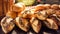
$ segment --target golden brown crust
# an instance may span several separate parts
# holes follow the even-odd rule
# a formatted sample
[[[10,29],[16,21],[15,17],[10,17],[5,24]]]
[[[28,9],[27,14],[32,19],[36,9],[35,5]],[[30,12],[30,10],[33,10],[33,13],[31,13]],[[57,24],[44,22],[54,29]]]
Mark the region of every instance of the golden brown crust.
[[[41,11],[36,14],[35,14],[38,19],[41,20],[47,20],[45,19],[49,16],[45,13],[47,12],[43,10],[44,11]]]
[[[25,10],[20,13],[18,13],[18,17],[28,18],[32,18],[34,15],[35,9],[32,9],[28,10],[30,9],[26,10],[28,9]]]
[[[21,29],[26,32],[28,31],[29,27],[29,23],[26,19],[18,17],[16,19],[16,23],[15,24]]]
[[[59,7],[60,9],[60,4]]]
[[[11,20],[9,18],[17,18],[15,19],[15,24],[22,30],[26,32],[29,30],[29,26],[31,26],[33,30],[34,30],[36,33],[39,33],[40,30],[41,28],[41,22],[39,20],[41,20],[44,21],[45,24],[46,24],[46,26],[51,29],[57,30],[59,25],[60,26],[60,23],[57,23],[56,19],[53,17],[54,18],[50,17],[51,15],[55,14],[55,18],[56,16],[59,17],[58,20],[59,20],[59,22],[60,22],[60,8],[59,8],[59,5],[56,4],[50,5],[50,4],[40,4],[35,6],[28,6],[28,7],[25,7],[25,5],[23,3],[18,3],[13,5],[13,11],[10,11],[10,10],[8,12],[6,12],[6,18],[2,19],[1,25],[4,32],[7,33],[13,29],[14,26],[13,26],[14,24],[12,25],[10,24],[9,25],[7,24],[7,21]],[[4,22],[5,19],[7,20]],[[30,20],[30,22],[27,21]],[[7,17],[9,17],[8,19]],[[3,21],[4,23],[2,23]],[[9,21],[8,23],[10,23]],[[29,18],[27,19],[27,18]],[[12,23],[14,23],[12,22]],[[5,27],[5,26],[7,26]],[[8,27],[6,28],[6,27]],[[7,19],[6,18],[7,18]],[[13,20],[12,20],[13,21]],[[8,25],[8,26],[7,25]],[[8,28],[8,29],[7,29]]]
[[[1,26],[4,33],[7,33],[11,31],[14,27],[15,26],[14,21],[12,18],[8,17],[4,17],[1,21]]]
[[[46,21],[48,22],[45,22],[45,23],[48,28],[57,30],[58,28],[57,22],[54,20],[49,18],[48,17]]]
[[[25,5],[22,3],[17,3],[13,5],[13,11],[18,12],[20,12],[24,10],[25,9]]]
[[[51,7],[51,5],[49,4],[44,4],[45,9],[50,9]]]
[[[59,5],[58,4],[54,4],[50,6],[52,7],[50,8],[55,9],[59,9]]]
[[[33,17],[32,17],[30,21],[31,26],[33,30],[37,33],[39,33],[39,32],[41,28],[41,22],[38,21],[38,20]]]
[[[56,10],[55,13],[57,16],[60,15],[60,10]]]
[[[8,11],[6,15],[7,16],[11,17],[12,18],[16,18],[17,14],[17,13],[12,11]]]
[[[44,4],[40,4],[35,7],[35,11],[37,11],[45,9]]]

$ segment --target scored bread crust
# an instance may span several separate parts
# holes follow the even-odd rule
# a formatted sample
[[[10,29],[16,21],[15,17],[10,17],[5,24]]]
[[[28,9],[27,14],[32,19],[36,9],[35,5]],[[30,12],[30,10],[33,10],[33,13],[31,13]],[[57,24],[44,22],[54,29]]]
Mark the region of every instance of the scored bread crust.
[[[30,21],[31,26],[33,30],[37,33],[40,32],[41,26],[41,22],[40,22],[36,19],[33,17],[32,18]]]
[[[17,17],[17,13],[12,11],[8,11],[6,14],[6,16],[13,18],[16,18]]]
[[[1,26],[4,33],[8,33],[9,32],[13,29],[15,25],[13,19],[8,17],[4,17],[1,21]]]
[[[16,18],[16,23],[15,23],[20,29],[24,31],[27,32],[29,28],[29,22],[25,19],[22,18],[22,21],[20,17],[18,17]],[[21,22],[19,22],[21,20]],[[23,22],[22,22],[23,21]]]

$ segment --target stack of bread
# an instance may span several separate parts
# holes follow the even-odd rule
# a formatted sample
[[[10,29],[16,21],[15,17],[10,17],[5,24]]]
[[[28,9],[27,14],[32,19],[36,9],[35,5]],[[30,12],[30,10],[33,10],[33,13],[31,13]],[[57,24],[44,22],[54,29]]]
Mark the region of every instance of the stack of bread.
[[[33,30],[37,33],[39,33],[41,29],[42,25],[43,22],[46,26],[47,27],[54,30],[58,30],[60,28],[57,26],[60,26],[60,5],[54,4],[53,5],[47,4],[41,4],[34,6],[27,6],[27,7],[23,4],[25,3],[20,3],[22,2],[18,3],[17,3],[13,5],[13,11],[10,11],[10,10],[7,12],[5,17],[1,20],[1,24],[2,30],[6,33],[10,32],[13,28],[14,28],[15,24],[22,30],[26,32],[28,32],[28,31],[30,27],[31,26]],[[41,23],[41,21],[42,21],[42,22]]]

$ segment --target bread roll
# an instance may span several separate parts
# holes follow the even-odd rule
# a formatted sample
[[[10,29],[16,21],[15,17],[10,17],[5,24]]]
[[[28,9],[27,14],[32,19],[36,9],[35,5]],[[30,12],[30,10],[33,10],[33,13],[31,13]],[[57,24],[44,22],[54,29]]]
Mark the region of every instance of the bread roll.
[[[25,7],[24,3],[19,2],[19,3],[14,4],[13,9],[13,11],[18,12],[20,12],[24,10],[25,8]]]
[[[34,16],[34,12],[35,10],[34,9],[30,9],[30,10],[27,9],[18,14],[19,17],[28,18],[30,18]]]
[[[45,19],[49,16],[45,13],[47,12],[43,10],[43,11],[38,12],[35,14],[38,19],[41,20],[47,20]]]
[[[12,18],[16,18],[17,14],[17,13],[12,11],[8,11],[6,15],[7,16],[11,17]]]
[[[40,4],[36,6],[35,9],[37,11],[45,9],[44,4]]]
[[[53,9],[59,9],[59,5],[58,4],[54,4],[50,7]]]
[[[14,21],[12,18],[8,17],[4,17],[1,21],[1,26],[4,33],[7,33],[11,31],[14,27],[15,26]]]
[[[17,17],[16,19],[16,23],[15,24],[22,30],[26,32],[27,32],[29,28],[29,24],[28,20],[20,17]]]
[[[48,20],[44,21],[44,22],[48,28],[56,30],[58,29],[58,26],[56,21],[52,19],[48,18],[46,19]]]
[[[56,14],[55,16],[51,16],[52,19],[55,20],[56,23],[59,27],[60,25],[60,19]]]
[[[44,6],[46,9],[50,9],[51,5],[49,4],[44,4]]]
[[[37,18],[32,17],[30,21],[31,26],[33,30],[37,33],[39,33],[39,32],[41,28],[41,22],[36,19]]]
[[[46,12],[49,17],[50,15],[55,13],[55,10],[51,9],[48,9],[44,11]]]

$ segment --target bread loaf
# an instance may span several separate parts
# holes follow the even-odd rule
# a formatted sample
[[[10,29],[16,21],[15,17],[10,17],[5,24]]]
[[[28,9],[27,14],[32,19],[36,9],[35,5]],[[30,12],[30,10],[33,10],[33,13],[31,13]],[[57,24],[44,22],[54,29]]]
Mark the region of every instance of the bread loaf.
[[[17,15],[16,12],[10,11],[9,10],[6,14],[6,16],[8,16],[12,18],[16,18]]]

